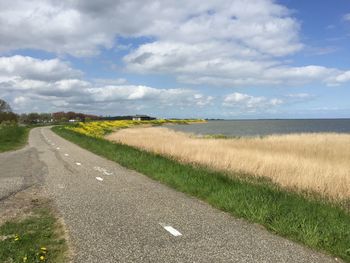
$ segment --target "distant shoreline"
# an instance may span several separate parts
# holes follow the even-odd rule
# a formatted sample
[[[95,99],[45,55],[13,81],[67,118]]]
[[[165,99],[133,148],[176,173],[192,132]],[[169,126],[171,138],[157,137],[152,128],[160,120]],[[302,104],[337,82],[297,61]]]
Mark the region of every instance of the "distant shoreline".
[[[264,136],[276,134],[325,133],[333,133],[350,134],[350,119],[268,119],[250,120],[244,119],[246,120],[206,120],[206,122],[200,125],[195,124],[184,126],[185,125],[167,126],[173,130],[189,133],[208,135],[219,135],[217,134],[228,136]]]

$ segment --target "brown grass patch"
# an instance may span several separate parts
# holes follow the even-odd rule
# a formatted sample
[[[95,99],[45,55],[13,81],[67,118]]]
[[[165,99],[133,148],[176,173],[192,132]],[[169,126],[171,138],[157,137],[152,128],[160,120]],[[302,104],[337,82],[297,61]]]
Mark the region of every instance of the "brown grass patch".
[[[181,132],[177,132],[161,127],[152,127],[150,128],[133,128],[121,130],[107,136],[109,140],[115,141],[172,157],[182,162],[200,164],[219,170],[240,172],[269,178],[276,183],[284,187],[317,192],[325,196],[342,200],[350,198],[350,135],[326,133],[310,134],[275,135],[259,138],[219,139],[205,139],[192,136]]]
[[[27,217],[32,215],[32,210],[38,207],[46,207],[50,204],[50,200],[42,195],[42,189],[37,186],[33,186],[8,197],[0,202],[0,226],[7,221],[15,220],[22,220]]]

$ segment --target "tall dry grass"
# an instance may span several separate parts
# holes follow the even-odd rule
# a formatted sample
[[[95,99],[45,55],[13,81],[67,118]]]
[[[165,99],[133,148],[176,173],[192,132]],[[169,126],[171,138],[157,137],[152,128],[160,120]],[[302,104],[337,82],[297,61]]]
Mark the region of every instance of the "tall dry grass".
[[[325,133],[321,134],[309,134],[275,135],[259,138],[219,139],[205,139],[197,138],[188,134],[173,131],[165,128],[152,127],[150,128],[137,128],[125,129],[109,135],[107,139],[119,142],[176,158],[181,162],[202,164],[220,170],[239,171],[249,174],[267,177],[284,187],[315,191],[332,198],[339,199],[350,199],[350,135]]]

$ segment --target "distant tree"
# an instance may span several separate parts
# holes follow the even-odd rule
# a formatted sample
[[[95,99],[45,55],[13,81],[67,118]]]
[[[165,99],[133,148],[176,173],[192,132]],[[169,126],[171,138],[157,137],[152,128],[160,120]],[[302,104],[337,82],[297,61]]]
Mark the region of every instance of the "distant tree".
[[[82,113],[78,113],[71,111],[67,112],[58,112],[52,113],[52,119],[56,122],[64,122],[72,119],[74,120],[83,121],[87,118],[91,120],[99,120],[100,118],[99,116],[86,114]]]
[[[83,115],[82,119],[89,118],[91,120],[100,120],[101,118],[101,117],[94,115],[87,114],[83,114]]]
[[[29,124],[28,115],[29,114],[23,113],[19,116],[19,122],[25,124]]]
[[[0,112],[0,123],[17,123],[18,119],[18,118],[17,114],[16,114],[12,112]]]
[[[19,116],[18,115],[19,119],[20,122],[25,124],[42,123],[47,123],[52,121],[57,122],[67,122],[72,119],[74,120],[81,121],[87,121],[98,120],[102,118],[100,117],[95,115],[91,115],[82,113],[78,113],[71,111],[69,112],[57,112],[50,114],[52,113],[32,113],[26,114],[24,113]]]
[[[53,120],[56,122],[59,122],[66,119],[65,113],[63,112],[54,112],[56,113],[52,113]]]
[[[49,113],[32,113],[26,114],[24,113],[19,116],[19,121],[22,123],[26,124],[41,123],[46,123],[51,122],[52,118],[52,115]]]
[[[51,121],[52,117],[53,116],[49,113],[41,113],[40,112],[39,117],[40,122],[42,122],[46,123]]]
[[[37,113],[29,113],[27,117],[28,121],[28,123],[36,123],[40,122],[40,115]]]
[[[4,100],[0,99],[0,123],[17,123],[18,119],[18,116],[14,113],[13,113],[11,108],[9,104]]]
[[[12,112],[12,110],[9,104],[4,100],[0,99],[0,112]]]
[[[77,115],[77,113],[70,111],[65,114],[67,119],[69,120],[74,119],[76,119]]]

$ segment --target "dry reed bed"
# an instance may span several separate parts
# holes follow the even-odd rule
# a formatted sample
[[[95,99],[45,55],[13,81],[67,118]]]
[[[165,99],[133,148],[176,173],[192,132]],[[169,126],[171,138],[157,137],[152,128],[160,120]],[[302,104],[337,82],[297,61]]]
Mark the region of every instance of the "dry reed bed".
[[[107,136],[107,139],[123,143],[157,153],[173,157],[181,162],[202,164],[219,170],[240,171],[244,173],[267,177],[284,187],[315,191],[332,198],[339,199],[350,199],[350,135],[325,133],[321,134],[309,134],[275,135],[259,138],[219,139],[201,139],[181,132],[177,132],[161,127],[152,127],[150,128],[133,128],[121,130]]]

